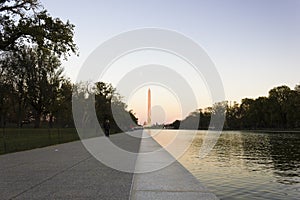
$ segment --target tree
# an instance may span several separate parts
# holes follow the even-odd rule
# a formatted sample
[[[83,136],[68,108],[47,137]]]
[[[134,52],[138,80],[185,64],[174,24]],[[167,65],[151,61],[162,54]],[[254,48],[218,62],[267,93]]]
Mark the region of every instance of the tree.
[[[61,86],[62,72],[59,59],[62,55],[66,59],[69,53],[77,53],[77,48],[73,40],[74,25],[68,21],[64,22],[57,18],[51,17],[38,0],[0,0],[0,45],[1,67],[1,74],[4,75],[1,81],[1,100],[0,104],[1,118],[3,124],[7,110],[4,105],[9,100],[14,111],[15,115],[14,119],[20,128],[22,125],[22,120],[30,115],[35,114],[35,127],[39,127],[41,115],[48,116],[51,127],[54,115],[57,111],[58,103],[59,87]],[[11,91],[7,93],[6,88],[10,88]],[[10,117],[14,116],[10,111]]]
[[[131,118],[131,122],[135,123],[134,124],[134,125],[138,125],[138,118],[136,117],[134,112],[132,111],[134,110],[129,110],[128,112]]]
[[[200,115],[199,128],[197,129],[208,129],[210,123],[211,117],[212,107],[207,107],[209,108],[203,109],[205,110],[199,109]]]
[[[211,121],[210,126],[218,130],[219,130],[223,129],[224,121],[226,118],[226,109],[228,106],[228,102],[226,101],[221,101],[223,102],[218,102],[213,104],[211,116],[212,116],[213,121]]]
[[[175,129],[179,129],[180,127],[181,121],[180,120],[176,120],[172,123],[164,126],[167,128]]]
[[[200,114],[199,110],[195,110],[197,111],[192,112],[183,120],[182,121],[179,128],[186,129],[197,129],[199,128],[200,118]]]
[[[276,128],[280,129],[287,128],[291,129],[300,127],[300,85],[296,85],[295,89],[293,90],[286,86],[281,86],[270,89],[268,97],[259,97],[255,99],[246,98],[242,100],[240,105],[236,103],[232,106],[228,106],[228,102],[220,102],[213,105],[213,107],[209,107],[203,110],[201,109],[191,113],[182,121],[176,120],[177,124],[182,124],[181,128],[190,129],[195,129],[192,126],[200,116],[200,120],[198,129],[207,129],[209,125],[211,117],[215,117],[217,122],[221,122],[226,112],[226,118],[224,126],[225,129],[255,129]],[[168,127],[179,128],[179,125],[175,127],[175,122],[165,126]],[[221,124],[212,122],[211,126],[221,127]]]
[[[254,103],[254,100],[249,98],[245,98],[244,100],[243,98],[240,106],[241,122],[241,127],[243,127],[247,129],[251,128],[255,128],[253,126],[254,123],[255,125],[255,115],[252,108]]]
[[[38,49],[29,49],[28,53],[32,55],[32,59],[35,61],[34,65],[27,69],[28,76],[26,82],[28,86],[28,90],[27,97],[29,104],[34,108],[35,112],[35,126],[37,129],[40,125],[40,119],[42,114],[49,113],[49,108],[47,111],[47,107],[54,104],[53,100],[57,94],[56,90],[59,86],[59,81],[62,71],[60,68],[60,62],[58,58],[53,54],[49,51],[42,50]],[[50,111],[51,114],[51,108]]]
[[[95,107],[98,120],[101,126],[108,118],[110,122],[111,129],[116,132],[129,130],[131,126],[136,126],[138,120],[130,109],[130,111],[127,110],[127,105],[122,101],[122,97],[117,93],[115,88],[110,84],[102,82],[96,82],[92,92],[95,94]]]
[[[80,82],[82,83],[78,83],[73,86],[72,101],[72,105],[73,112],[74,121],[77,127],[84,128],[82,129],[98,128],[93,126],[97,123],[97,119],[100,123],[99,115],[98,112],[99,112],[100,106],[98,98],[95,94],[96,87],[95,84],[88,82]],[[96,117],[98,117],[98,119],[94,117],[94,109],[96,112]],[[92,137],[94,134],[93,132]],[[102,97],[101,100],[103,99]]]
[[[111,108],[113,123],[116,127],[115,128],[123,131],[127,131],[132,127],[133,127],[137,126],[137,120],[138,120],[134,115],[132,111],[133,110],[127,111],[127,106],[123,101],[122,103],[122,99],[119,94],[114,94],[111,104]]]
[[[57,105],[55,113],[56,118],[59,124],[59,126],[64,127],[74,127],[73,117],[72,112],[72,93],[74,89],[74,87],[69,79],[63,79],[60,84],[62,85],[60,86],[57,101]]]
[[[61,97],[61,90],[62,84],[64,80],[64,77],[62,76],[63,68],[58,68],[58,69],[48,74],[48,83],[44,89],[46,89],[48,93],[48,104],[46,107],[44,114],[47,115],[49,123],[49,127],[52,128],[53,128],[53,124],[54,118],[58,113],[61,108],[60,103],[61,103],[60,99],[64,97]]]
[[[287,86],[281,86],[273,88],[269,92],[269,100],[271,104],[271,115],[273,119],[272,118],[273,123],[275,120],[276,125],[274,125],[278,128],[286,128],[287,126],[288,103],[290,101],[291,93],[291,89]]]
[[[295,118],[295,126],[296,128],[300,128],[300,85],[297,85],[295,88],[295,93],[294,104],[296,108],[294,111],[295,113],[294,120]]]
[[[236,129],[240,128],[240,118],[241,118],[240,114],[239,103],[238,105],[235,101],[233,106],[227,106],[226,111],[226,119],[224,127],[227,128],[232,129]]]
[[[59,57],[63,55],[66,57],[70,51],[76,54],[77,48],[74,43],[73,38],[74,25],[68,21],[65,23],[58,18],[52,18],[41,5],[38,0],[0,0],[0,50],[5,51],[16,51],[20,46],[29,45],[36,45],[40,48],[46,48],[54,53]]]
[[[98,82],[96,83],[93,91],[95,95],[95,103],[96,111],[99,123],[102,125],[104,122],[107,119],[111,121],[111,126],[114,127],[116,126],[113,124],[112,123],[113,119],[111,109],[112,98],[115,91],[115,90],[111,84],[107,84],[103,82]]]
[[[12,92],[14,91],[11,80],[10,74],[4,66],[8,65],[7,55],[5,54],[4,53],[1,57],[0,62],[0,127],[4,127],[7,119],[7,115],[13,104],[12,103]]]
[[[33,48],[24,47],[18,51],[8,54],[5,71],[9,72],[10,77],[8,77],[14,88],[12,94],[14,94],[18,106],[17,110],[18,122],[18,126],[22,126],[21,122],[24,117],[24,112],[28,104],[33,108],[35,121],[35,127],[39,127],[42,114],[51,114],[58,94],[58,89],[60,85],[62,69],[60,67],[60,62],[56,55],[45,49]]]
[[[17,120],[17,126],[20,127],[22,126],[22,121],[25,115],[25,111],[27,106],[26,102],[26,98],[27,86],[25,83],[25,81],[27,73],[25,73],[25,69],[31,67],[31,58],[26,58],[25,59],[26,55],[25,53],[17,52],[13,52],[9,58],[8,56],[8,61],[9,65],[7,66],[9,71],[13,78],[11,79],[14,87],[14,96],[13,101],[16,101],[16,104],[13,104],[17,106],[16,110]]]
[[[299,84],[295,86],[295,91],[299,93],[300,93],[300,84]]]
[[[253,104],[251,107],[251,111],[250,111],[253,115],[253,121],[252,128],[258,129],[259,128],[271,127],[266,125],[270,122],[270,106],[268,103],[268,98],[266,97],[258,97],[256,100],[255,98]]]

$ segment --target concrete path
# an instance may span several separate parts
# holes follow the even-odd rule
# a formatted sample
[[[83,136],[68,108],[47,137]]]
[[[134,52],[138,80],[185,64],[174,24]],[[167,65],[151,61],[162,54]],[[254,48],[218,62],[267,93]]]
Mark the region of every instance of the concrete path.
[[[101,199],[105,200],[114,199],[131,199],[135,200],[148,199],[217,199],[214,195],[208,192],[206,188],[180,164],[177,161],[169,166],[158,171],[140,174],[135,174],[122,172],[109,168],[94,158],[84,147],[80,141],[21,152],[4,155],[0,156],[0,199]],[[137,138],[129,136],[123,133],[110,136],[111,141],[120,147],[132,152],[150,152],[159,148],[161,146],[151,138],[141,140]],[[154,156],[138,156],[135,166],[136,171],[148,170],[159,167],[161,163],[168,162],[174,158],[166,151],[162,151]],[[137,131],[130,134],[135,134],[139,135],[142,133]]]
[[[0,156],[0,199],[28,199],[32,200],[51,199],[104,199],[129,199],[130,192],[133,174],[121,172],[110,168],[104,165],[89,154],[80,141],[21,152],[4,155]],[[140,144],[140,139],[130,137],[125,134],[117,134],[110,137],[113,142],[129,151],[137,152]]]
[[[138,173],[134,175],[132,191],[131,192],[131,199],[134,200],[195,200],[201,199],[206,200],[214,200],[218,199],[215,195],[210,192],[188,171],[177,161],[173,162],[174,158],[166,151],[152,138],[147,135],[145,130],[143,134],[143,139],[141,140],[140,153],[136,162],[136,172],[150,171],[147,173]],[[152,169],[157,169],[163,168],[154,172]],[[150,154],[148,152],[156,152]]]

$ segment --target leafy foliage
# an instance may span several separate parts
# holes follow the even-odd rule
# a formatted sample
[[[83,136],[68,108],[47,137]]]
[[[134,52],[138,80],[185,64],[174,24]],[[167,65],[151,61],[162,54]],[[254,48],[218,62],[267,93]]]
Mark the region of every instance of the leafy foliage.
[[[49,14],[40,4],[37,0],[0,0],[0,50],[5,51],[15,51],[19,48],[25,45],[35,45],[40,48],[44,48],[49,50],[56,54],[59,57],[63,55],[66,59],[70,52],[77,53],[77,48],[73,40],[74,25],[68,21],[65,23],[58,18],[52,18]]]
[[[211,117],[217,113],[222,113],[226,114],[226,118],[224,126],[225,129],[270,129],[268,128],[277,129],[289,129],[300,128],[300,88],[298,84],[293,90],[286,86],[281,86],[270,89],[268,97],[261,97],[254,99],[246,98],[241,100],[241,104],[234,102],[233,106],[229,105],[227,101],[218,103],[204,110],[200,109],[192,113],[179,123],[178,119],[166,127],[190,129],[196,129],[192,126],[198,125],[197,129],[208,129]],[[197,119],[200,119],[198,124]]]

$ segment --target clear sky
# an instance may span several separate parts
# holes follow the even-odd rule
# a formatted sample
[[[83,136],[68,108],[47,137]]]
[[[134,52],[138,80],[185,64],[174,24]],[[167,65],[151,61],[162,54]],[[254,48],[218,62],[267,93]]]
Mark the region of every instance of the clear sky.
[[[75,39],[80,51],[80,57],[71,56],[68,61],[63,63],[67,76],[75,81],[81,66],[90,53],[104,41],[122,32],[145,27],[155,27],[175,30],[193,39],[204,49],[213,61],[222,79],[225,91],[226,99],[232,101],[239,101],[246,97],[255,98],[259,96],[266,96],[271,88],[284,84],[292,88],[300,82],[300,0],[208,0],[204,1],[198,0],[153,0],[149,1],[143,0],[111,0],[107,1],[95,0],[80,1],[76,0],[40,0],[51,15],[65,20],[69,19],[75,26]],[[139,105],[135,102],[142,102],[137,97],[140,92],[148,88],[142,88],[130,97],[125,97],[129,105],[137,114],[141,122],[146,119],[146,108],[142,109],[145,102]],[[180,118],[178,113],[168,116],[169,110],[163,107],[163,99],[160,100],[154,109],[157,113],[157,122],[170,121],[176,118]],[[209,100],[200,100],[199,106],[204,107],[209,106]],[[173,98],[175,104],[177,99],[167,95],[163,98]]]

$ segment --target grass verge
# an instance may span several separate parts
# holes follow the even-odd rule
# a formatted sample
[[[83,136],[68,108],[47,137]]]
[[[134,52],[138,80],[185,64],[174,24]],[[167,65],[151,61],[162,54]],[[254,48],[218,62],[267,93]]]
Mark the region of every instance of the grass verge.
[[[70,128],[56,129],[58,128],[50,129],[37,129],[25,128],[21,129],[15,128],[9,128],[5,129],[0,129],[0,154],[4,154],[9,153],[26,150],[48,146],[63,143],[74,141],[79,139],[77,132],[75,128]]]

